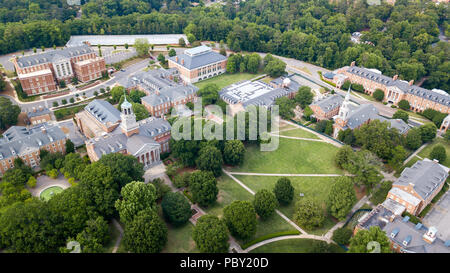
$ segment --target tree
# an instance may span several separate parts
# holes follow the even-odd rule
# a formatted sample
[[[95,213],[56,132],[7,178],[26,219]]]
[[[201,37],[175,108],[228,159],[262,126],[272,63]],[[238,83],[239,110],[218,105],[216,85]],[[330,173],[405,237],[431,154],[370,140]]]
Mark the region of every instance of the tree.
[[[279,106],[279,114],[283,119],[287,119],[288,120],[294,117],[294,113],[293,110],[295,106],[295,102],[287,97],[280,97],[275,100],[275,104]]]
[[[189,188],[192,194],[193,201],[201,206],[207,206],[211,204],[216,201],[218,192],[217,183],[215,178],[212,172],[202,171],[196,171],[191,174],[189,184]]]
[[[409,114],[407,112],[400,110],[399,110],[395,112],[393,116],[394,119],[401,119],[405,122],[407,123],[409,118]]]
[[[369,245],[370,242],[376,242],[380,245],[380,249],[381,253],[390,253],[390,242],[385,232],[381,230],[378,226],[372,226],[367,230],[363,229],[358,231],[354,237],[350,239],[350,243],[349,250],[350,253],[369,253],[374,250]]]
[[[337,166],[341,168],[345,168],[346,165],[349,164],[350,159],[353,154],[353,151],[351,147],[347,145],[341,147],[336,154],[335,158],[335,162],[337,165]]]
[[[246,69],[249,73],[253,73],[254,74],[258,72],[262,60],[259,54],[255,53],[254,53],[249,56]]]
[[[74,153],[75,151],[75,147],[73,142],[69,139],[67,139],[65,145],[65,152],[68,153]]]
[[[378,101],[382,101],[384,99],[384,95],[385,95],[383,91],[380,89],[376,89],[373,94],[373,97]]]
[[[176,226],[181,226],[189,220],[192,215],[191,206],[187,200],[182,194],[173,192],[168,192],[164,197],[161,204],[162,210],[165,217],[170,223]]]
[[[103,253],[103,246],[108,242],[109,238],[109,227],[107,221],[104,220],[103,217],[100,216],[94,219],[89,219],[86,223],[86,227],[76,236],[76,240],[81,246],[82,253]]]
[[[344,220],[347,215],[351,210],[353,206],[357,200],[355,191],[353,185],[352,180],[348,177],[342,176],[344,177],[338,177],[332,187],[328,196],[327,204],[328,210],[331,215],[340,220]]]
[[[169,57],[171,57],[176,56],[176,52],[173,48],[171,49],[170,49],[168,53]]]
[[[304,227],[308,229],[312,229],[322,226],[325,219],[324,212],[322,208],[319,203],[314,200],[302,199],[295,204],[295,209],[293,218],[295,222]]]
[[[146,93],[142,91],[135,89],[134,89],[130,92],[129,97],[132,101],[132,102],[137,103],[141,103],[141,98],[146,96]]]
[[[315,95],[311,92],[311,88],[307,86],[301,86],[295,96],[295,100],[303,109],[307,106],[312,103],[314,96]]]
[[[143,38],[137,38],[139,39],[135,39],[134,46],[136,48],[136,52],[137,52],[139,56],[147,56],[149,51],[150,45],[147,39]]]
[[[136,121],[139,121],[148,118],[150,115],[145,106],[139,103],[132,103],[132,109],[136,117]]]
[[[122,199],[118,199],[115,203],[115,207],[119,213],[121,221],[126,224],[131,222],[138,213],[143,210],[146,209],[156,210],[156,191],[155,187],[151,184],[146,184],[142,182],[133,181],[133,182],[127,184],[122,188],[121,193]]]
[[[291,183],[291,182],[288,178],[284,177],[278,179],[275,185],[275,187],[273,191],[278,201],[281,205],[287,205],[291,203],[293,199],[294,195],[294,188]]]
[[[224,161],[225,163],[233,166],[240,165],[243,163],[245,152],[245,148],[243,143],[239,140],[229,140],[225,142],[225,143],[223,155]]]
[[[264,72],[272,77],[279,77],[285,73],[286,65],[286,63],[285,63],[279,59],[275,58],[274,58],[268,62],[264,69]]]
[[[390,166],[394,168],[394,169],[398,169],[403,165],[403,161],[405,160],[407,156],[407,152],[405,150],[403,146],[399,145],[395,147],[392,153],[393,154],[392,158],[388,161]]]
[[[124,94],[125,90],[126,89],[122,86],[116,86],[112,88],[110,92],[113,102],[115,103],[119,102],[119,101]]]
[[[98,162],[110,168],[114,182],[119,185],[119,189],[123,187],[132,181],[143,181],[144,170],[143,169],[143,164],[138,161],[136,157],[130,155],[126,155],[119,153],[113,153],[102,156]]]
[[[405,110],[409,110],[410,109],[410,105],[408,101],[403,99],[404,100],[402,100],[398,103],[398,107],[401,109]]]
[[[415,150],[419,148],[422,144],[422,139],[420,129],[415,127],[416,128],[411,128],[408,132],[406,136],[406,141],[405,143],[407,148],[411,150]]]
[[[421,138],[423,143],[431,142],[436,136],[437,131],[437,127],[432,123],[428,123],[419,127],[420,132],[421,134]]]
[[[66,87],[66,83],[65,80],[61,80],[59,81],[59,85],[61,88],[65,88]]]
[[[220,150],[213,146],[208,145],[206,146],[200,150],[196,164],[199,169],[203,171],[211,171],[217,178],[222,172],[222,168],[223,162],[222,155],[220,151]]]
[[[179,40],[179,44],[181,47],[185,47],[186,46],[186,42],[185,42],[184,38],[180,38]]]
[[[118,185],[114,182],[111,169],[97,161],[89,165],[87,165],[81,175],[78,187],[82,190],[82,194],[85,200],[89,200],[89,205],[93,207],[99,214],[105,217],[109,217],[113,215],[114,211],[114,202],[118,199],[119,195]]]
[[[352,236],[353,233],[351,229],[342,227],[337,229],[333,232],[332,240],[337,243],[343,245],[348,245]]]
[[[233,235],[241,239],[246,239],[252,237],[256,232],[257,222],[255,209],[251,203],[247,201],[234,201],[223,209],[223,218],[228,228]]]
[[[228,239],[229,241],[228,231],[225,223],[217,217],[212,215],[204,215],[199,218],[195,227],[192,233],[192,237],[196,244],[198,249],[203,253],[227,253],[229,246]]]
[[[79,154],[75,153],[68,153],[64,158],[63,164],[64,172],[67,172],[72,177],[79,179],[86,166],[86,164]],[[56,158],[53,164],[52,162],[52,166],[56,167]],[[47,155],[45,159],[47,162]],[[42,160],[40,164],[43,164]]]
[[[161,52],[157,57],[157,59],[161,64],[165,64],[166,61],[164,56]]]
[[[273,214],[275,210],[278,206],[278,202],[274,194],[268,190],[266,189],[262,189],[255,194],[253,202],[253,205],[256,212],[261,218],[265,220],[269,218]]]
[[[166,226],[162,220],[160,219],[155,211],[150,209],[146,209],[139,212],[130,223],[125,226],[124,235],[124,243],[127,250],[134,253],[157,253],[161,251],[167,242],[167,235],[168,231]]]
[[[17,124],[18,118],[19,115],[21,111],[19,106],[17,105],[13,105],[11,101],[8,98],[4,97],[0,97],[0,127],[1,129],[5,129],[12,125],[13,125]]]
[[[442,145],[436,145],[432,150],[430,154],[431,159],[436,159],[442,164],[446,159],[446,151],[444,146]]]

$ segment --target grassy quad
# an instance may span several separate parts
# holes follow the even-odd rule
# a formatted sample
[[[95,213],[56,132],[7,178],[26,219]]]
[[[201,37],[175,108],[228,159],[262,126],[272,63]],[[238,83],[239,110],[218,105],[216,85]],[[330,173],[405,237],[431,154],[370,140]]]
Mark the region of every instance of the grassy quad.
[[[64,189],[59,186],[52,186],[47,188],[40,193],[40,198],[45,201],[47,201],[53,197],[55,195],[63,191],[63,190]]]
[[[295,208],[295,203],[302,198],[309,198],[321,203],[324,209],[327,207],[325,203],[334,181],[335,177],[289,177],[294,188],[294,200],[287,206],[282,206],[278,209],[292,220]],[[282,177],[264,176],[238,176],[234,176],[255,192],[262,189],[267,189],[271,190],[274,188],[277,180]],[[327,217],[322,228],[311,230],[306,229],[307,232],[317,235],[321,235],[325,233],[336,224],[330,217]],[[304,197],[300,197],[300,193],[304,193]]]
[[[221,89],[227,86],[237,82],[245,80],[249,80],[257,77],[262,74],[241,73],[229,74],[226,73],[212,78],[195,83],[194,85],[198,87],[198,88],[202,88],[208,84],[215,84]]]
[[[215,215],[219,217],[223,217],[223,208],[231,203],[236,200],[251,201],[253,200],[253,196],[247,191],[228,176],[223,175],[223,176],[219,178],[217,183],[219,190],[218,198],[216,202],[212,205],[204,209],[207,214]],[[257,230],[255,236],[244,241],[239,241],[241,244],[246,243],[264,235],[265,235],[277,232],[295,230],[295,229],[282,218],[278,214],[274,214],[268,219],[264,221],[258,218]]]
[[[291,130],[283,131],[280,132],[280,135],[285,136],[296,137],[307,138],[316,139],[320,139],[320,138],[316,136],[316,135],[301,128]]]
[[[447,141],[441,138],[436,138],[433,142],[426,146],[418,155],[419,156],[423,158],[430,158],[430,154],[433,148],[439,144],[444,146],[446,151],[447,157],[445,161],[440,164],[442,164],[447,167],[450,167],[450,146],[447,142]]]
[[[164,253],[197,253],[200,251],[196,248],[196,244],[192,238],[192,232],[194,228],[193,224],[189,222],[184,225],[180,227],[174,227],[167,223],[168,231],[168,239],[167,243],[165,247],[162,251]]]
[[[232,170],[238,172],[273,173],[293,174],[343,174],[343,171],[338,168],[333,161],[338,148],[330,144],[322,142],[316,142],[293,139],[279,138],[279,147],[275,151],[267,152],[261,152],[258,145],[248,145],[243,165]]]
[[[288,239],[284,240],[278,241],[272,243],[261,246],[249,252],[251,253],[310,253],[313,246],[313,244],[317,242],[316,240],[308,239]],[[332,252],[339,253],[344,253],[345,251],[337,245],[332,244],[331,248]]]

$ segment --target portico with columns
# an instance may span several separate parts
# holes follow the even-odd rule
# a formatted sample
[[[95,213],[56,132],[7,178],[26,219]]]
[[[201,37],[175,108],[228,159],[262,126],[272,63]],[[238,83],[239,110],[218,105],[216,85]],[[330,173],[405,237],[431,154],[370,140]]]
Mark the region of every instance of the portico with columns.
[[[150,144],[146,144],[134,155],[138,160],[138,161],[144,165],[144,169],[147,169],[152,166],[160,163],[161,162],[160,157],[160,145],[157,143],[148,143]]]

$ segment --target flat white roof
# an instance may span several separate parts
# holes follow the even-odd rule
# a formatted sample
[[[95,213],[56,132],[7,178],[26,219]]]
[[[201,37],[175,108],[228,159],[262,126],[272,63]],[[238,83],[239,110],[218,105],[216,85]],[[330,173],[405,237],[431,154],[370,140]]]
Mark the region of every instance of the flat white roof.
[[[105,45],[109,46],[118,45],[122,45],[126,44],[133,45],[136,39],[142,38],[147,39],[150,44],[158,45],[167,44],[178,44],[180,38],[183,38],[187,45],[188,41],[185,34],[153,34],[151,35],[81,35],[71,36],[70,40],[67,42],[66,46],[76,46],[81,45],[86,41],[93,45]]]
[[[240,102],[245,102],[251,99],[258,97],[267,93],[273,90],[271,86],[259,81],[245,81],[243,82],[234,84],[226,88],[226,94],[234,98]]]
[[[399,187],[393,187],[390,191],[390,193],[411,204],[415,206],[417,206],[420,202],[420,200],[418,198],[407,192],[398,188]]]

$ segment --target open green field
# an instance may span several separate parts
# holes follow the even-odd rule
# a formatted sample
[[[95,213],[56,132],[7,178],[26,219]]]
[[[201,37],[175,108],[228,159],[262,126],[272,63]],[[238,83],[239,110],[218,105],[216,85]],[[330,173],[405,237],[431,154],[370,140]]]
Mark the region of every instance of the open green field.
[[[324,209],[327,207],[325,203],[334,181],[335,177],[288,177],[290,180],[294,189],[294,199],[291,204],[279,208],[280,211],[292,220],[295,208],[295,203],[302,198],[312,199],[321,203]],[[235,177],[255,192],[264,189],[273,190],[277,181],[281,177],[263,176],[240,176],[236,175]],[[323,227],[316,229],[307,231],[317,235],[325,234],[336,223],[330,218],[328,216],[324,223]],[[304,193],[304,197],[300,197],[300,193]]]
[[[219,178],[217,183],[219,190],[218,198],[216,202],[211,206],[204,209],[207,214],[215,215],[219,217],[223,217],[223,208],[231,203],[236,200],[249,201],[251,202],[253,200],[253,196],[247,191],[228,176],[223,175],[223,176]],[[257,230],[255,236],[244,241],[239,243],[245,243],[250,241],[261,236],[277,232],[283,231],[294,230],[294,228],[290,225],[282,218],[278,214],[274,214],[268,219],[264,221],[259,219],[258,220]]]
[[[232,170],[236,172],[276,173],[280,173],[287,174],[291,173],[310,174],[342,174],[343,172],[334,164],[334,158],[339,148],[327,143],[307,141],[293,139],[279,138],[279,147],[274,151],[261,152],[258,145],[248,145],[243,165]]]
[[[197,253],[200,251],[196,247],[195,243],[192,238],[192,231],[194,226],[189,222],[184,225],[180,227],[174,227],[168,224],[167,223],[168,231],[168,240],[166,245],[162,252],[165,253]]]
[[[303,138],[320,139],[316,135],[301,128],[291,130],[283,131],[280,132],[280,135],[284,136],[299,137]]]
[[[199,88],[201,88],[209,84],[215,84],[221,89],[227,86],[237,82],[245,80],[249,80],[257,77],[262,74],[241,73],[238,73],[234,74],[224,74],[205,80],[193,84]]]
[[[313,246],[317,241],[310,239],[288,239],[279,241],[264,245],[249,252],[251,253],[310,253]],[[334,244],[332,244],[331,248],[332,252],[337,253],[344,253],[345,251],[340,247]]]
[[[450,145],[444,139],[440,138],[436,138],[433,142],[426,146],[418,155],[419,156],[423,158],[430,158],[430,154],[433,148],[439,144],[444,146],[446,151],[447,157],[445,161],[443,162],[441,162],[441,164],[447,167],[450,167]]]

